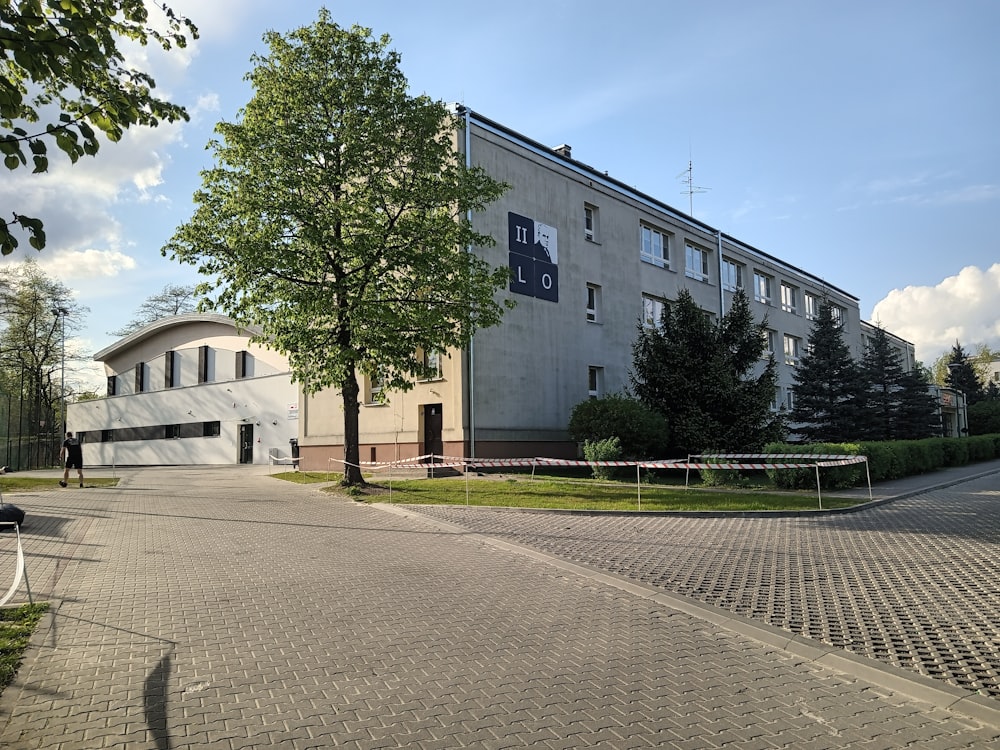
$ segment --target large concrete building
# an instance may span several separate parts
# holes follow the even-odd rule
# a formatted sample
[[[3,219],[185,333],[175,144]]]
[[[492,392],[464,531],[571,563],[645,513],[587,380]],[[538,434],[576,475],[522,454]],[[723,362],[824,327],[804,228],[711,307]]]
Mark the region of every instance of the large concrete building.
[[[465,108],[457,109],[466,126],[457,135],[456,148],[468,165],[476,165],[512,187],[502,198],[471,218],[477,230],[496,239],[496,247],[470,249],[495,266],[510,266],[513,281],[503,295],[517,303],[499,326],[478,332],[468,350],[426,354],[439,375],[406,393],[393,393],[379,401],[380,384],[365,381],[360,426],[363,461],[384,461],[427,454],[471,456],[576,456],[577,446],[568,439],[566,428],[572,407],[584,399],[625,389],[638,325],[654,325],[663,304],[684,288],[713,317],[726,313],[735,289],[745,288],[758,320],[767,317],[769,347],[779,363],[780,381],[773,408],[790,407],[794,404],[793,376],[821,301],[830,300],[854,354],[859,358],[872,327],[860,320],[858,298],[799,267],[756,248],[574,159],[569,146],[547,147]],[[303,467],[323,468],[342,456],[343,421],[339,394],[328,391],[303,400],[300,438]],[[913,345],[894,337],[907,368],[914,363]]]
[[[107,376],[107,397],[68,405],[67,426],[82,437],[86,465],[266,464],[275,456],[286,459],[298,434],[298,390],[292,383],[286,358],[267,348],[249,342],[254,331],[240,331],[230,319],[222,315],[193,313],[166,318],[152,323],[97,353],[94,358],[104,363]]]

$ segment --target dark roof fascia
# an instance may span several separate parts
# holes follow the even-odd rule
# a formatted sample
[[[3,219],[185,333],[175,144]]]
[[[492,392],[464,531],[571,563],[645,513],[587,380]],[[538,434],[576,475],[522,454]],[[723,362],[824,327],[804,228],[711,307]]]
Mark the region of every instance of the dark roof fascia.
[[[165,330],[193,323],[215,323],[233,327],[237,333],[245,333],[251,336],[259,336],[263,331],[255,326],[241,327],[233,320],[227,316],[213,313],[186,313],[162,318],[147,325],[128,335],[97,352],[92,359],[96,361],[103,361],[160,333]]]
[[[718,236],[748,252],[814,281],[820,286],[835,291],[856,302],[861,301],[858,297],[808,272],[721,231],[710,225],[685,214],[677,209],[586,164],[557,153],[552,149],[514,130],[461,105],[455,105],[455,113],[463,118],[467,111],[470,119],[478,125],[499,135],[506,137],[540,156],[562,164],[566,167],[599,182],[607,187],[625,194],[638,201],[669,215],[673,219],[709,234]]]

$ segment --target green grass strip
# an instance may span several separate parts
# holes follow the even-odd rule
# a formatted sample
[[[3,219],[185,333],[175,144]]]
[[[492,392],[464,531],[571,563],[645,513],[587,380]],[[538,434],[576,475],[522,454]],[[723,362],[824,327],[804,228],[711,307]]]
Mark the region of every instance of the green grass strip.
[[[12,682],[21,662],[23,654],[28,645],[30,637],[42,616],[49,608],[48,603],[24,604],[15,608],[0,609],[0,692]]]

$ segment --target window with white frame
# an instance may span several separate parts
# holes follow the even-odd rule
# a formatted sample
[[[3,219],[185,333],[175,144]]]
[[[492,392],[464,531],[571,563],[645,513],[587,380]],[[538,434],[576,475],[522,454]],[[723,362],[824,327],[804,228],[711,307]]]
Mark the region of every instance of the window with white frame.
[[[422,362],[424,369],[422,380],[437,380],[442,378],[442,360],[441,353],[436,350],[423,351]]]
[[[642,297],[642,323],[645,328],[654,328],[659,326],[664,306],[664,300],[645,294]]]
[[[588,322],[600,322],[601,304],[601,286],[588,283],[586,287],[587,291],[587,301],[586,318]]]
[[[798,310],[798,289],[792,285],[782,282],[780,286],[781,296],[781,309],[786,312],[797,314]]]
[[[743,288],[743,266],[724,258],[722,266],[722,285],[725,290],[733,292]]]
[[[687,243],[686,247],[685,258],[686,262],[685,269],[685,276],[702,281],[709,281],[709,252]]]
[[[758,302],[769,305],[771,304],[772,294],[772,278],[759,272],[754,272],[754,299]]]
[[[781,404],[781,386],[775,386],[772,400],[770,404],[770,409],[773,413],[779,411]]]
[[[836,325],[841,328],[843,328],[845,321],[846,310],[842,307],[831,303],[830,307],[831,309],[831,317]]]
[[[384,386],[381,376],[377,374],[370,374],[368,377],[368,389],[366,403],[371,404],[376,404],[381,403]]]
[[[777,334],[775,330],[765,329],[762,333],[765,345],[765,349],[760,356],[763,360],[775,354],[776,346],[776,338]]]
[[[647,225],[641,225],[641,260],[662,267],[669,267],[669,235]]]
[[[804,296],[805,317],[809,320],[815,320],[819,318],[820,302],[820,298],[813,294],[806,292]]]
[[[588,369],[588,392],[589,398],[599,398],[603,393],[603,383],[604,367],[590,366]]]
[[[786,392],[785,404],[785,408],[789,411],[794,410],[795,406],[795,394],[793,388],[789,387]]]
[[[584,229],[585,239],[594,242],[598,241],[598,219],[599,213],[597,207],[588,203],[584,203]]]
[[[784,350],[785,364],[792,366],[798,366],[800,358],[800,339],[784,333]]]

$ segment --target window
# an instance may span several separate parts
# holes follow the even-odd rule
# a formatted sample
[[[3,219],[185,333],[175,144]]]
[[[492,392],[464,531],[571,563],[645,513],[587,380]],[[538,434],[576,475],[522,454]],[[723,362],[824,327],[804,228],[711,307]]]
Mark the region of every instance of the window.
[[[772,400],[770,404],[770,411],[775,412],[779,411],[781,404],[781,386],[775,386]]]
[[[146,376],[145,372],[146,368],[145,363],[140,362],[135,365],[135,384],[134,393],[140,393],[146,391]]]
[[[758,302],[769,305],[771,304],[771,277],[758,272],[754,272],[754,299]]]
[[[707,251],[688,244],[686,247],[686,259],[685,276],[707,282],[709,279],[709,255]]]
[[[114,436],[112,429],[103,429],[101,436],[101,442],[113,442]]]
[[[248,351],[244,350],[240,350],[235,353],[235,379],[241,379],[250,377],[251,373],[251,360]]]
[[[831,314],[831,318],[838,327],[843,328],[845,320],[845,309],[835,304],[830,304]]]
[[[600,322],[601,300],[601,287],[594,284],[587,284],[587,301],[586,318],[588,322]]]
[[[219,421],[207,421],[203,423],[202,427],[203,437],[217,437],[221,434]]]
[[[164,355],[164,388],[171,388],[175,386],[175,374],[176,352],[172,351],[167,351]]]
[[[592,366],[588,368],[588,394],[590,398],[599,398],[603,392],[603,368]]]
[[[199,347],[198,370],[198,383],[210,382],[210,367],[211,355],[209,345],[203,345]]]
[[[795,406],[795,396],[793,388],[788,388],[787,393],[786,391],[785,407],[788,411],[792,411]]]
[[[645,225],[641,226],[641,260],[662,267],[669,267],[669,235]]]
[[[167,426],[166,424],[164,434],[165,439],[176,439],[180,438],[180,424],[172,424]]]
[[[819,317],[820,299],[816,295],[806,292],[804,296],[805,315],[808,320],[815,320]]]
[[[382,395],[384,387],[380,376],[376,374],[372,374],[368,376],[368,391],[366,401],[369,404],[378,404],[382,403]]]
[[[786,312],[797,314],[798,310],[798,288],[782,282],[780,286],[781,296],[781,309]]]
[[[111,375],[107,377],[107,396],[113,396],[117,395],[117,382],[118,380],[116,375]]]
[[[584,204],[584,232],[586,240],[594,242],[598,241],[599,236],[598,231],[598,219],[599,215],[598,208],[591,204]]]
[[[442,378],[442,361],[441,352],[434,350],[430,350],[423,353],[422,361],[424,372],[422,380],[437,380]]]
[[[647,295],[642,295],[642,302],[643,307],[642,316],[642,323],[644,327],[650,328],[654,328],[659,326],[664,306],[664,301],[660,299]]]
[[[761,355],[761,359],[766,359],[770,356],[774,355],[776,347],[776,331],[765,329],[762,334],[765,344],[765,349]]]
[[[724,259],[722,267],[722,284],[724,289],[733,292],[743,288],[743,266],[729,260]]]
[[[800,357],[800,340],[796,337],[784,334],[784,346],[785,364],[792,366],[798,366]]]

